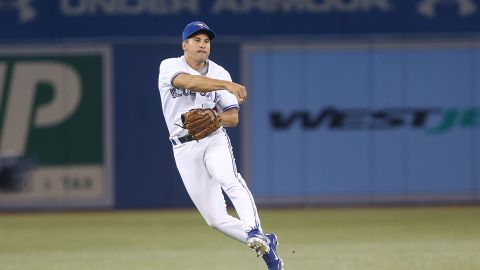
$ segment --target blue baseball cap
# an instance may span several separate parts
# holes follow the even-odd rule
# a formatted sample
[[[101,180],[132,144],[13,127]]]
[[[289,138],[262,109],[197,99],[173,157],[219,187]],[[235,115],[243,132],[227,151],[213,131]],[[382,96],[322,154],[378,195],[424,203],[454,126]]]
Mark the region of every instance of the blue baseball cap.
[[[209,28],[204,22],[199,21],[195,21],[186,25],[184,30],[182,34],[182,40],[185,40],[191,36],[197,33],[202,32],[208,35],[211,40],[213,40],[214,39],[216,35],[214,31]]]

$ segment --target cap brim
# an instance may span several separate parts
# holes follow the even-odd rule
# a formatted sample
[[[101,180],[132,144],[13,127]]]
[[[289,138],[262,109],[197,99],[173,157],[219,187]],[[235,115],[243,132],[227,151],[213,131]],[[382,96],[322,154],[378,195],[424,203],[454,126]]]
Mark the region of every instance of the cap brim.
[[[206,29],[200,29],[196,31],[195,31],[188,36],[187,38],[189,38],[197,34],[202,33],[208,34],[206,35],[209,36],[210,40],[213,40],[215,38],[216,34],[212,30]]]

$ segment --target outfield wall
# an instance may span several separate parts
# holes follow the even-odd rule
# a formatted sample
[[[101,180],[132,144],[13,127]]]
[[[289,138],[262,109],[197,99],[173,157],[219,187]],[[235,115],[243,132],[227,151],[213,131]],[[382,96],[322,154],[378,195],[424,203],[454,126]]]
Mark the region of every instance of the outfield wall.
[[[244,148],[247,159],[245,165],[258,201],[275,204],[295,203],[412,202],[479,201],[480,180],[480,83],[480,43],[476,40],[374,40],[346,42],[331,41],[285,45],[255,44],[244,47],[244,77],[250,90]]]
[[[281,45],[271,43],[233,42],[216,44],[211,58],[230,69],[233,79],[247,84],[250,95],[249,102],[241,108],[241,127],[230,130],[239,165],[260,204],[272,204],[419,203],[478,202],[480,182],[480,93],[479,85],[480,55],[479,42],[475,39],[425,39],[420,41],[409,39],[370,39],[334,40],[330,39]],[[0,208],[154,207],[183,207],[191,205],[175,167],[156,85],[159,61],[163,58],[181,54],[177,43],[113,44],[67,44],[57,45],[3,47],[0,62],[2,89],[2,154],[24,154],[35,158],[37,165],[26,189],[21,192],[0,192]],[[52,70],[48,73],[42,71],[46,67]]]
[[[0,0],[0,155],[5,156],[29,156],[36,164],[23,190],[7,191],[0,187],[0,208],[145,208],[193,206],[184,189],[175,166],[161,109],[157,86],[158,66],[162,59],[181,55],[180,31],[187,22],[204,19],[216,32],[211,58],[229,70],[234,80],[248,85],[250,100],[242,106],[240,127],[229,130],[239,167],[260,204],[286,205],[382,203],[478,203],[480,199],[480,55],[480,4],[473,0],[421,0],[417,1],[377,0],[200,1],[196,0],[175,1],[75,0],[43,1]]]

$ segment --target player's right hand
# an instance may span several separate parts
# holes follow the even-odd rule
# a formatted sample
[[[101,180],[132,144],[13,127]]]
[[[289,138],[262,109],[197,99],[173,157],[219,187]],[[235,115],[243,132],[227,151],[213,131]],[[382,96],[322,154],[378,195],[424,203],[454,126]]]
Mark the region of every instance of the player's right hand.
[[[247,95],[247,91],[245,86],[232,82],[227,89],[229,92],[235,95],[239,103],[243,103],[246,99]]]

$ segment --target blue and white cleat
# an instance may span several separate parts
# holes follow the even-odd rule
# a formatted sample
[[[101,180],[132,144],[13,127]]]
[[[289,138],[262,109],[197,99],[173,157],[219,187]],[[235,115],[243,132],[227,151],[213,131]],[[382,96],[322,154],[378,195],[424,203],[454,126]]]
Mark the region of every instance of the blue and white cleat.
[[[279,243],[278,244],[278,239],[276,235],[272,233],[273,234],[267,234],[266,237],[268,238],[269,242],[269,252],[265,254],[262,256],[266,264],[267,264],[268,270],[283,270],[283,262],[279,256],[278,255],[276,250]]]
[[[247,244],[250,248],[256,252],[257,256],[262,256],[270,252],[269,240],[270,241],[258,228],[255,228],[248,232]]]

